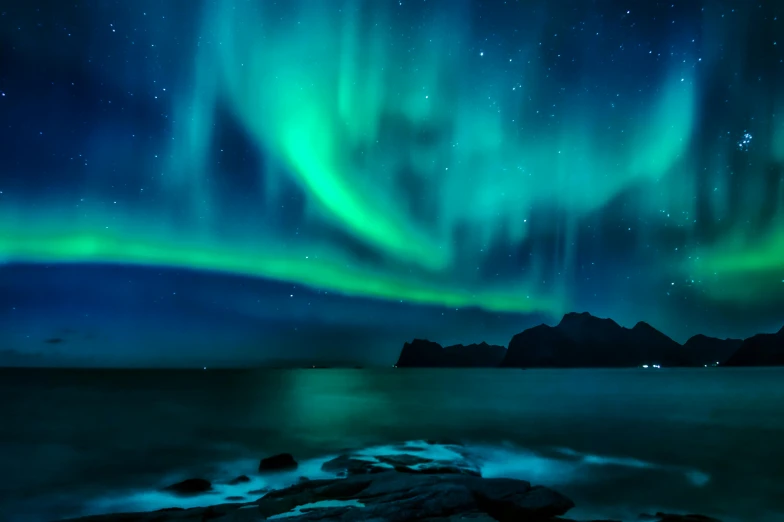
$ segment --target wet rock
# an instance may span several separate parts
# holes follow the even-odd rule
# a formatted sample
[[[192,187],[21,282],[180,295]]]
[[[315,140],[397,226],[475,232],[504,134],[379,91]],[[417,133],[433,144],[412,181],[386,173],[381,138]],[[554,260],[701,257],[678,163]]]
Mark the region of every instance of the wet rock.
[[[457,463],[453,464],[436,462],[420,465],[415,467],[407,466],[396,466],[395,471],[406,473],[420,474],[439,475],[450,475],[448,474],[467,475],[481,477],[481,473],[478,468],[467,463]]]
[[[348,476],[379,473],[395,470],[401,473],[438,475],[443,474],[462,474],[476,476],[481,476],[479,468],[474,464],[466,460],[450,461],[435,460],[417,455],[406,454],[398,454],[382,455],[375,457],[368,457],[348,454],[342,455],[324,463],[321,469],[325,471],[338,473],[338,476]]]
[[[210,482],[204,479],[198,478],[190,478],[163,488],[166,491],[181,495],[193,495],[203,493],[211,490],[212,486]]]
[[[297,468],[298,464],[291,454],[285,453],[261,459],[258,470],[261,471],[279,471],[292,470]]]
[[[562,515],[574,507],[574,503],[567,497],[551,489],[539,486],[531,487],[527,482],[510,479],[485,479],[477,483],[474,490],[479,504],[483,511],[500,521],[527,520],[543,520]],[[520,483],[526,484],[528,488],[523,487]]]
[[[595,519],[593,520],[584,520],[580,521],[576,520],[561,518],[562,517],[557,517],[549,520],[548,522],[622,522],[624,521],[614,520],[608,520],[604,519],[600,520]]]
[[[269,493],[258,502],[262,515],[270,517],[289,512],[297,506],[331,500],[355,500],[364,507],[357,507],[311,511],[297,517],[298,521],[331,519],[338,520],[370,520],[375,519],[393,521],[436,519],[467,513],[485,513],[498,520],[542,520],[566,513],[573,505],[570,500],[554,491],[540,487],[533,488],[525,481],[510,479],[485,479],[464,475],[435,475],[389,472],[371,475],[356,475],[343,480],[312,481]]]
[[[687,514],[683,515],[679,514],[670,514],[658,512],[654,515],[642,514],[637,518],[642,521],[661,522],[720,522],[719,520],[708,516],[696,514]]]
[[[250,478],[245,475],[241,475],[233,479],[228,482],[229,485],[236,485],[238,484],[250,482]]]
[[[393,454],[391,455],[384,455],[376,457],[378,461],[395,466],[410,466],[432,462],[432,459],[425,458],[420,456],[408,454]]]
[[[481,522],[577,522],[561,517],[574,506],[572,501],[556,491],[521,480],[497,478],[485,479],[471,473],[470,464],[462,462],[444,462],[408,454],[381,456],[376,460],[364,460],[351,455],[344,455],[324,464],[326,470],[349,469],[355,471],[344,479],[302,480],[286,488],[268,491],[260,498],[251,502],[243,502],[243,496],[226,497],[229,503],[203,508],[145,513],[113,514],[82,518],[79,522],[252,522],[267,519],[281,519],[293,522],[335,521],[344,522],[401,522],[410,520],[452,522],[466,521]],[[639,519],[654,522],[719,522],[714,519],[697,515],[673,515],[659,513]],[[169,487],[188,492],[203,492],[212,488],[207,480],[191,479]],[[266,490],[256,490],[248,495],[261,493]]]
[[[368,460],[349,455],[341,455],[322,464],[321,471],[334,472],[344,472],[348,475],[352,475],[378,473],[391,470],[391,466],[381,465],[378,461],[372,460]]]

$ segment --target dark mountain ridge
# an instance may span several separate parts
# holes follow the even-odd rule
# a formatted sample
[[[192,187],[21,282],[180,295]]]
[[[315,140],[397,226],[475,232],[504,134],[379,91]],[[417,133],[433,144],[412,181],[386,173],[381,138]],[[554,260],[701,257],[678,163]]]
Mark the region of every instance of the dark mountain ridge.
[[[504,346],[490,345],[485,342],[477,344],[464,345],[460,344],[444,347],[437,343],[419,339],[415,339],[410,343],[405,343],[396,365],[398,367],[498,367],[504,359],[507,350]]]
[[[743,341],[740,347],[728,360],[726,364],[729,366],[779,366],[784,365],[784,326],[776,334],[757,334]]]
[[[713,338],[700,334],[693,336],[682,345],[642,320],[632,328],[625,328],[611,319],[599,318],[586,312],[565,314],[556,326],[541,324],[514,335],[507,348],[485,344],[456,345],[443,348],[437,343],[418,339],[404,345],[397,367],[489,367],[530,368],[615,368],[645,366],[688,367],[723,365],[726,361],[731,366],[761,365],[784,365],[784,327],[777,334],[759,334],[746,340]]]

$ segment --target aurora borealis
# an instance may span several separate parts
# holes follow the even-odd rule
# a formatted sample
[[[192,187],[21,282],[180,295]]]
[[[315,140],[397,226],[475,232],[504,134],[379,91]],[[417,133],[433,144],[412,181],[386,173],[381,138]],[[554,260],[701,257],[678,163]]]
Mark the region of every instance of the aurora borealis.
[[[346,332],[381,324],[395,332],[506,343],[513,332],[569,310],[586,310],[632,324],[644,318],[679,340],[697,332],[740,336],[781,326],[784,300],[784,7],[775,2],[656,2],[361,0],[199,0],[184,4],[148,0],[114,3],[95,0],[64,4],[7,6],[1,18],[0,109],[3,117],[0,170],[0,268],[5,345],[16,351],[31,351],[27,330],[50,337],[39,324],[68,326],[86,308],[102,307],[104,325],[137,312],[161,282],[195,270],[199,288],[179,289],[183,302],[167,305],[173,332],[193,321],[194,302],[221,309],[205,318],[208,339],[243,338],[231,315],[316,333],[325,325]],[[124,290],[113,297],[93,287],[116,285],[118,264],[140,282],[131,299]],[[49,293],[40,284],[40,270],[65,270],[69,277]],[[151,339],[167,328],[160,317],[136,334]],[[266,343],[263,329],[240,344]],[[290,306],[306,292],[309,312]],[[73,305],[73,292],[94,295]]]

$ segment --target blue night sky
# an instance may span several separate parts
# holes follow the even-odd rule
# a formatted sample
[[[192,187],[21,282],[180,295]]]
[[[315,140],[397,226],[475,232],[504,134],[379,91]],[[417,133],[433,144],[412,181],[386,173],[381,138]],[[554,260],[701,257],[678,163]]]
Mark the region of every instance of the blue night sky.
[[[506,344],[514,333],[569,311],[588,311],[628,326],[644,319],[681,342],[694,333],[739,337],[780,329],[784,315],[784,4],[774,1],[632,1],[306,0],[78,1],[6,2],[0,14],[0,364],[222,365],[298,360],[317,363],[391,364],[404,341],[421,336],[444,343],[479,342]]]

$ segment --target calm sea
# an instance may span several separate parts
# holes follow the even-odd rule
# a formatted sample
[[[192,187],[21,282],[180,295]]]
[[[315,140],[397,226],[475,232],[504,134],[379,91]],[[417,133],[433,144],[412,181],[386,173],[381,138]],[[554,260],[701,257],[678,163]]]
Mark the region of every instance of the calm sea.
[[[178,500],[156,491],[162,486],[190,476],[202,476],[219,482],[243,473],[252,475],[254,488],[271,481],[294,481],[301,475],[317,476],[320,461],[344,448],[358,448],[427,439],[464,442],[479,462],[485,475],[517,477],[554,487],[571,497],[579,507],[569,515],[633,520],[638,513],[661,510],[702,512],[733,522],[784,521],[784,369],[616,370],[314,370],[194,371],[34,370],[0,369],[0,516],[13,521],[37,521],[117,510],[139,510],[222,502],[220,495],[248,493],[224,488],[209,498]],[[293,453],[304,464],[295,474],[269,479],[253,475],[259,458],[282,450]]]

